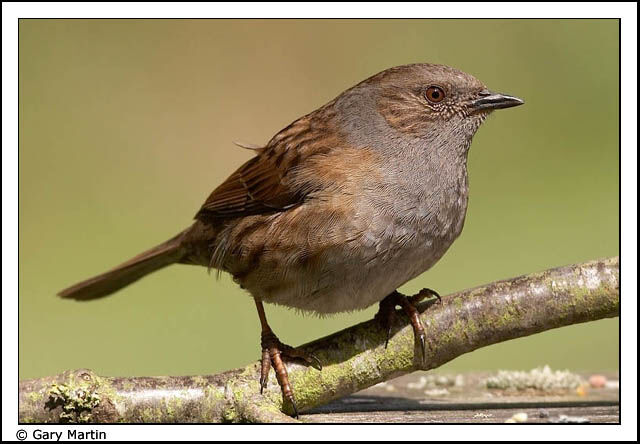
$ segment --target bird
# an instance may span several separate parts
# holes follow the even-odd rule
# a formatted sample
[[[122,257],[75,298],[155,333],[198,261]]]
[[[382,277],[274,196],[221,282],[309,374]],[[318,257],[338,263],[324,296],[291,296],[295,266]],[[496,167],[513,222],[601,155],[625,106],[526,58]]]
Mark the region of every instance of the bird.
[[[57,294],[63,298],[85,301],[108,296],[146,275],[172,264],[193,264],[228,273],[254,299],[261,327],[260,392],[265,389],[272,366],[284,397],[299,415],[284,361],[301,360],[321,371],[322,365],[316,357],[281,342],[268,325],[263,303],[275,304],[322,316],[364,309],[379,302],[377,317],[390,336],[390,322],[398,305],[407,314],[424,358],[425,334],[416,304],[426,296],[441,297],[429,288],[410,298],[397,292],[397,288],[431,268],[460,235],[464,225],[468,200],[467,157],[473,136],[492,111],[524,104],[522,98],[491,91],[472,75],[442,64],[418,63],[387,68],[348,89],[329,102],[289,124],[263,145],[243,145],[256,153],[211,192],[195,216],[193,224],[165,242],[104,273],[74,285]]]

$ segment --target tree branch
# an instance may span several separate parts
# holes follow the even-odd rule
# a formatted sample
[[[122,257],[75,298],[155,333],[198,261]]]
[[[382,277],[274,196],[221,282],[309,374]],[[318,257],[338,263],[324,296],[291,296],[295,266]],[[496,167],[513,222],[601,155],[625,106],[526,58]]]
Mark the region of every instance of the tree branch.
[[[385,333],[375,320],[365,322],[305,345],[303,349],[316,355],[324,365],[321,371],[292,362],[287,365],[299,408],[303,411],[410,372],[436,368],[461,355],[492,344],[572,324],[619,316],[619,258],[615,257],[545,271],[493,283],[444,297],[442,304],[433,305],[432,301],[420,305],[421,318],[428,336],[426,364],[422,364],[412,330],[403,316],[396,316],[388,349],[384,349]],[[245,367],[215,375],[184,377],[101,377],[86,369],[70,371],[54,376],[21,381],[19,385],[19,422],[80,422],[101,423],[114,422],[143,423],[172,422],[290,422],[291,406],[283,403],[281,393],[272,371],[264,396],[259,394],[259,366],[257,362]]]

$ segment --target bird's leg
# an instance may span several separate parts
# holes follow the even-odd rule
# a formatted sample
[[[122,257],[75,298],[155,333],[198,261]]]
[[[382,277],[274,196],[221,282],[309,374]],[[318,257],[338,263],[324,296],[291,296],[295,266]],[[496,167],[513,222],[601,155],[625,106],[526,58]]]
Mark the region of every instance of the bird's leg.
[[[435,296],[440,303],[441,299],[438,293],[431,289],[425,288],[416,295],[408,297],[396,291],[393,292],[382,300],[379,305],[379,311],[375,316],[381,323],[386,333],[385,349],[387,347],[391,334],[392,321],[395,314],[396,306],[400,306],[409,318],[414,331],[414,336],[419,342],[422,355],[422,363],[426,358],[426,337],[424,329],[419,317],[420,313],[417,309],[416,306],[421,300],[429,296]]]
[[[291,402],[296,418],[298,417],[298,412],[292,388],[290,384],[286,367],[282,358],[297,359],[301,359],[318,370],[322,369],[320,361],[314,356],[280,342],[280,341],[272,331],[267,322],[262,301],[254,298],[262,328],[261,337],[262,356],[261,361],[260,390],[262,393],[267,384],[270,367],[273,366],[277,380],[281,388],[285,399]]]

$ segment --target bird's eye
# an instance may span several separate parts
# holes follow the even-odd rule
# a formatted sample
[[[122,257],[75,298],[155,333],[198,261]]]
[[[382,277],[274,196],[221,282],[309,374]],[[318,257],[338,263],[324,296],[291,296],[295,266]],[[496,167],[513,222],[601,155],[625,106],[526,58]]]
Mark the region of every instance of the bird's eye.
[[[430,86],[426,89],[425,94],[425,96],[429,102],[434,103],[438,103],[442,101],[445,97],[445,93],[442,88],[441,88],[437,86]]]

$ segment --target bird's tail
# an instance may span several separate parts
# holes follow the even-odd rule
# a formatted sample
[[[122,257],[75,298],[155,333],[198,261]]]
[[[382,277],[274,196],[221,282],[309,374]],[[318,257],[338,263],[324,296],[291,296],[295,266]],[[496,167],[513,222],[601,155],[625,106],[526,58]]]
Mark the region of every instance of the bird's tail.
[[[111,270],[76,284],[59,292],[58,297],[79,300],[91,300],[107,296],[136,281],[146,275],[171,264],[178,262],[184,255],[181,239],[184,232],[157,246],[136,256]]]

